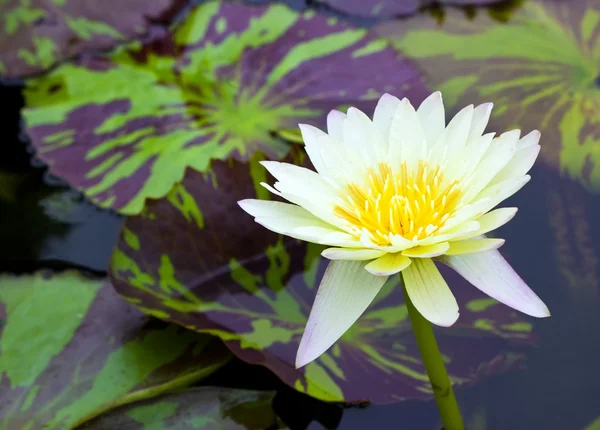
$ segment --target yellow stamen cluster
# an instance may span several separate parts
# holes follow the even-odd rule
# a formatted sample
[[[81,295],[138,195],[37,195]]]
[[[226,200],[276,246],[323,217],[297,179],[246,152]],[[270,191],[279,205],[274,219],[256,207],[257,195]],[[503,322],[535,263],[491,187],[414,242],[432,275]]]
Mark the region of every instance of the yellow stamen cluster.
[[[405,162],[396,172],[386,163],[380,163],[377,169],[370,169],[363,185],[351,184],[346,185],[347,194],[344,205],[335,206],[334,213],[351,224],[358,237],[366,230],[375,244],[382,246],[391,245],[390,235],[399,235],[410,240],[422,239],[430,236],[440,229],[455,211],[460,202],[461,192],[456,181],[445,185],[440,167],[432,168],[421,160],[416,169],[409,170]]]

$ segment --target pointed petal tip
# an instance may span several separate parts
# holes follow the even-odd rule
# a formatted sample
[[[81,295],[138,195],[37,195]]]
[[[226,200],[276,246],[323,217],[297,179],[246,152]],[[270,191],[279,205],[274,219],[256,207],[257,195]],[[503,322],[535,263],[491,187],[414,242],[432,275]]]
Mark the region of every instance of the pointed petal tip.
[[[299,369],[305,366],[316,359],[316,356],[315,358],[309,359],[306,357],[306,353],[301,354],[300,350],[299,349],[295,360],[295,369]]]
[[[245,212],[250,213],[249,208],[250,208],[252,204],[251,201],[254,199],[245,199],[237,201],[237,203]]]
[[[459,317],[460,313],[460,312],[457,311],[455,317],[454,315],[454,319],[436,320],[430,320],[431,323],[437,325],[441,327],[450,327],[456,323]]]

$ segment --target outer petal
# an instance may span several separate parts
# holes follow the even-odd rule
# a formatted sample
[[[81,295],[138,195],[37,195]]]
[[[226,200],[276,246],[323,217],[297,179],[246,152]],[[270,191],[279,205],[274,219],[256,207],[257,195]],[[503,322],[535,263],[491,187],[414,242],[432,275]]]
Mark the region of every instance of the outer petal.
[[[433,93],[423,101],[417,110],[417,114],[418,116],[426,136],[428,148],[431,148],[436,142],[441,133],[444,131],[446,125],[445,120],[445,113],[442,96],[441,92],[437,91]]]
[[[504,133],[494,140],[473,173],[470,185],[463,199],[465,202],[469,202],[479,194],[483,189],[487,188],[496,174],[506,166],[513,157],[516,151],[516,147],[520,134],[520,130],[514,130]]]
[[[487,252],[463,256],[442,256],[439,260],[452,268],[478,289],[495,299],[526,314],[536,317],[547,317],[551,314],[546,306],[518,275],[497,250]]]
[[[411,259],[399,253],[393,254],[386,254],[374,261],[373,261],[366,265],[366,270],[377,276],[389,276],[398,273],[403,270],[411,264]]]
[[[488,186],[496,184],[508,179],[515,177],[523,176],[528,173],[538,156],[541,148],[540,145],[530,145],[516,151],[513,157],[503,169],[497,173]]]
[[[320,244],[325,244],[335,246],[341,246],[360,247],[359,242],[352,236],[321,220],[305,209],[295,205],[280,202],[249,199],[238,202],[241,208],[251,215],[255,217],[255,221],[271,231],[298,239]]]
[[[331,261],[327,268],[318,290],[298,351],[296,359],[296,368],[301,367],[309,363],[321,355],[339,339],[362,314],[373,300],[388,278],[384,276],[373,276],[365,270],[365,264],[357,261]]]
[[[323,251],[322,254],[323,257],[333,260],[350,260],[359,261],[372,260],[380,257],[386,254],[384,251],[369,249],[358,248],[354,249],[342,248],[328,248]]]
[[[442,276],[431,259],[414,259],[411,265],[402,271],[403,278],[407,292],[416,309],[428,320],[437,325],[448,327],[452,325],[457,320],[459,315],[457,302]]]
[[[503,245],[505,241],[504,239],[488,238],[479,238],[475,239],[452,242],[451,241],[449,249],[445,253],[445,255],[452,256],[484,252],[496,249]]]
[[[488,203],[483,207],[481,214],[488,212],[500,203],[520,190],[532,178],[528,175],[525,176],[509,179],[488,188],[481,192],[477,199],[479,201],[487,200]]]
[[[498,228],[510,221],[515,215],[518,209],[514,207],[512,208],[500,208],[487,213],[479,217],[476,221],[479,222],[480,226],[478,230],[464,237],[464,239],[468,239],[482,235]]]

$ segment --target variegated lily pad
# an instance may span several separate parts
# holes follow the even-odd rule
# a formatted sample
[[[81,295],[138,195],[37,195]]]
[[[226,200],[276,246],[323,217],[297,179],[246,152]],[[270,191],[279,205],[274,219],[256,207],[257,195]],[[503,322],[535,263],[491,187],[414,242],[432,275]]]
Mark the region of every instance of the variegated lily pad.
[[[325,4],[344,13],[365,18],[380,18],[412,15],[420,10],[433,4],[464,5],[485,5],[494,3],[501,0],[400,0],[317,0],[317,3]]]
[[[322,248],[282,238],[254,223],[236,204],[237,200],[264,193],[257,183],[262,180],[255,165],[236,162],[213,162],[210,173],[188,172],[183,182],[163,200],[150,202],[142,215],[128,218],[112,260],[111,273],[113,284],[123,296],[146,312],[197,331],[215,334],[226,340],[229,348],[246,361],[267,366],[289,385],[312,396],[329,401],[371,401],[384,403],[402,399],[431,397],[431,389],[415,343],[397,278],[393,278],[363,316],[328,353],[302,369],[295,369],[294,361],[299,342],[326,263],[320,256]],[[472,382],[483,374],[493,373],[513,364],[521,358],[512,341],[531,342],[531,325],[512,310],[484,296],[452,272],[445,271],[463,309],[458,323],[454,328],[441,331],[440,343],[453,379],[457,383]]]
[[[416,61],[432,86],[441,90],[447,103],[458,106],[485,101],[495,102],[492,121],[493,129],[519,128],[525,130],[538,129],[542,131],[541,161],[585,185],[589,190],[600,191],[600,4],[589,0],[557,1],[539,1],[531,0],[515,11],[507,23],[497,22],[485,14],[478,14],[472,22],[466,23],[463,15],[457,11],[449,11],[442,25],[425,15],[402,23],[384,23],[377,28],[377,33],[390,38],[397,48]]]
[[[88,430],[117,429],[140,430],[152,428],[166,430],[172,429],[237,430],[274,430],[286,428],[275,414],[272,408],[272,401],[275,393],[225,388],[208,387],[186,390],[131,404],[113,411],[91,422],[82,428]]]
[[[88,50],[106,49],[134,38],[145,35],[158,21],[168,19],[178,7],[185,2],[178,0],[157,0],[149,2],[141,0],[129,0],[125,2],[118,0],[104,0],[101,6],[96,0],[3,0],[0,4],[0,77],[17,78],[44,71],[59,62]]]
[[[0,276],[0,427],[8,429],[67,429],[113,407],[154,396],[174,388],[187,386],[219,369],[230,356],[218,340],[149,318],[121,299],[108,284],[84,278],[73,271],[55,275]]]
[[[379,95],[386,91],[420,100],[427,94],[416,70],[383,41],[372,39],[367,32],[310,11],[298,13],[282,5],[255,7],[209,1],[195,8],[184,22],[163,38],[153,43],[131,45],[108,54],[89,57],[64,65],[47,75],[28,82],[24,115],[28,133],[39,157],[49,165],[50,171],[80,189],[98,205],[113,208],[125,214],[139,213],[146,198],[161,198],[183,177],[186,167],[206,172],[211,159],[249,159],[258,148],[274,158],[285,156],[290,146],[275,134],[296,129],[299,121],[322,126],[330,109],[346,105],[372,109]]]

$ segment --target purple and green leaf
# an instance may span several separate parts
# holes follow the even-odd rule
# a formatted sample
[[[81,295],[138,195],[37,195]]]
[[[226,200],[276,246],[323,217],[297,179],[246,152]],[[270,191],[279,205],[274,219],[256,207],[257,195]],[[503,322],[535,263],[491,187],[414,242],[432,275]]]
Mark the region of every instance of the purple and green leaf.
[[[286,155],[290,147],[278,134],[296,130],[298,123],[309,123],[323,127],[329,110],[350,105],[372,111],[379,96],[385,91],[420,101],[427,93],[416,70],[383,41],[371,38],[366,31],[310,11],[299,13],[281,5],[255,7],[209,1],[193,9],[187,18],[163,38],[147,44],[138,43],[120,48],[111,53],[89,56],[61,66],[47,75],[29,81],[25,90],[26,106],[23,111],[28,133],[39,157],[49,165],[50,171],[83,192],[99,206],[112,208],[124,214],[137,214],[142,210],[145,199],[163,197],[181,180],[187,167],[208,173],[211,158],[249,160],[258,148],[276,160]]]
[[[498,2],[499,0],[398,0],[317,0],[317,2],[327,5],[346,14],[366,18],[387,18],[401,16],[408,16],[416,13],[420,10],[433,4],[452,5],[486,5]]]
[[[254,165],[231,160],[227,162],[213,162],[210,173],[203,174],[190,170],[183,181],[165,199],[150,202],[142,215],[128,218],[111,262],[112,283],[123,297],[146,312],[163,319],[176,322],[190,329],[220,336],[231,350],[245,361],[266,366],[293,388],[323,400],[352,402],[365,400],[384,403],[403,399],[431,397],[431,389],[415,343],[397,278],[393,278],[363,316],[334,347],[316,361],[301,369],[295,369],[294,359],[314,296],[327,262],[320,257],[321,247],[282,238],[258,225],[238,207],[236,200],[255,196],[266,197],[258,182],[266,180],[263,171]],[[520,361],[522,345],[532,341],[532,327],[513,310],[485,297],[454,273],[444,269],[462,307],[461,318],[454,328],[441,331],[440,343],[454,383],[470,383],[480,376],[500,371]]]
[[[9,78],[19,78],[42,72],[65,59],[75,56],[89,50],[109,49],[120,43],[147,35],[152,29],[159,30],[157,23],[169,19],[184,2],[180,0],[157,0],[150,2],[139,0],[129,0],[125,2],[118,0],[104,0],[101,8],[96,0],[5,0],[0,3],[0,77]]]
[[[458,108],[470,103],[494,102],[495,108],[492,113],[491,130],[503,130],[513,127],[525,130],[540,129],[542,136],[541,161],[561,173],[578,181],[592,191],[600,191],[600,67],[600,4],[589,0],[557,1],[525,1],[506,23],[499,22],[484,14],[478,14],[468,25],[460,11],[450,10],[441,26],[434,18],[423,15],[401,23],[393,22],[381,24],[375,31],[390,40],[404,54],[416,61],[428,82],[443,93],[447,104]]]
[[[81,429],[87,430],[102,429],[118,429],[141,430],[154,428],[166,430],[173,429],[194,429],[215,430],[222,429],[249,430],[282,429],[286,427],[275,414],[272,408],[272,401],[275,393],[226,388],[207,387],[191,389],[164,395],[152,399],[134,403],[114,410],[91,421]]]
[[[73,271],[52,275],[38,274],[30,276],[0,276],[0,410],[0,428],[13,429],[62,429],[69,428],[113,407],[154,396],[169,390],[187,386],[207,376],[222,366],[230,358],[227,350],[217,341],[208,336],[195,333],[150,318],[122,300],[106,282],[87,279]]]

